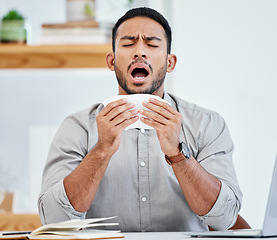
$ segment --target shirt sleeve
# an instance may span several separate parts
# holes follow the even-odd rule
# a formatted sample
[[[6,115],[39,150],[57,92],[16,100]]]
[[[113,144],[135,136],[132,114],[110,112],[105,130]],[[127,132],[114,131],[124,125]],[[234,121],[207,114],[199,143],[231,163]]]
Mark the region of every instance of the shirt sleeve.
[[[87,153],[87,131],[84,126],[80,122],[77,115],[72,115],[64,120],[55,137],[50,147],[46,164],[43,172],[42,181],[42,186],[38,201],[38,208],[42,224],[47,224],[79,218],[85,218],[86,213],[77,212],[72,206],[66,195],[63,183],[63,179],[73,171],[79,164]]]
[[[241,207],[242,195],[239,186],[232,158],[234,148],[228,128],[223,118],[216,113],[211,113],[204,126],[199,139],[199,152],[197,158],[197,160],[207,172],[211,173],[221,181],[221,189],[217,200],[211,210],[205,216],[199,216],[201,220],[215,230],[223,230],[232,227],[236,221],[238,213]]]
[[[77,211],[73,208],[68,199],[64,188],[63,181],[61,181],[57,183],[42,195],[40,196],[39,201],[39,212],[42,224],[44,225],[46,224],[60,222],[72,219],[84,219],[86,214]]]

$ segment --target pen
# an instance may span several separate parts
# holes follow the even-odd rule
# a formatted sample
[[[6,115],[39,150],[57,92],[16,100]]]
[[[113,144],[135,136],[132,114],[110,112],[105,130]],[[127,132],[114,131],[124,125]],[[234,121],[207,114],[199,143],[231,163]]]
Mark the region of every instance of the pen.
[[[4,232],[3,231],[2,236],[7,235],[20,235],[29,234],[32,232],[28,231],[18,231],[16,232]]]

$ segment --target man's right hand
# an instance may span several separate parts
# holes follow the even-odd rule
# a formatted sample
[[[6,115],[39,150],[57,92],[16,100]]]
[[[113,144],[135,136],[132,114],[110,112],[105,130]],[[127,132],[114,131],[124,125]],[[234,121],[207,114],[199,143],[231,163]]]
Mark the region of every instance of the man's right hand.
[[[123,130],[134,122],[138,120],[138,110],[134,109],[134,104],[127,103],[127,99],[115,101],[109,104],[96,116],[99,138],[98,142],[94,148],[88,153],[75,170],[64,179],[64,185],[67,196],[70,202],[76,211],[82,212],[86,212],[90,207],[106,169],[112,156],[117,150],[120,144],[120,137]]]
[[[111,157],[117,150],[120,144],[120,137],[123,130],[127,127],[135,122],[139,119],[138,115],[138,110],[134,109],[134,104],[130,103],[127,103],[127,99],[121,99],[110,103],[97,115],[96,119],[98,131],[99,139],[97,145],[98,148],[108,152]]]

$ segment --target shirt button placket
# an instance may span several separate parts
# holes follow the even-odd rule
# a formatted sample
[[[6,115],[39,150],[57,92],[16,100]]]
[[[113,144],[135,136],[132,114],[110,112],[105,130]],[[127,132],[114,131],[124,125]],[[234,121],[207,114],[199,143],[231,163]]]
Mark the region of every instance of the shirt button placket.
[[[140,213],[141,231],[146,231],[150,230],[150,200],[150,192],[149,171],[149,157],[148,155],[149,143],[147,131],[146,132],[143,128],[144,131],[139,131],[138,138],[138,162],[139,168],[138,166],[139,182],[139,189],[140,209]]]

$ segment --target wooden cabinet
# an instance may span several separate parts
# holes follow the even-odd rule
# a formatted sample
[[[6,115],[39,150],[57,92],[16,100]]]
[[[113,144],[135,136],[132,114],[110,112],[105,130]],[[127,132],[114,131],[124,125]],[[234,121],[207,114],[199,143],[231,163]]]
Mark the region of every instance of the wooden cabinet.
[[[0,214],[0,231],[32,231],[37,228],[41,226],[40,218],[38,214],[17,214],[7,213],[5,214]]]
[[[36,45],[32,46],[20,45],[0,44],[0,69],[21,69],[44,68],[105,68],[106,66],[105,58],[107,53],[111,51],[111,44],[85,45]]]

